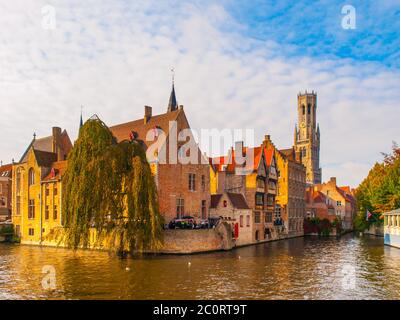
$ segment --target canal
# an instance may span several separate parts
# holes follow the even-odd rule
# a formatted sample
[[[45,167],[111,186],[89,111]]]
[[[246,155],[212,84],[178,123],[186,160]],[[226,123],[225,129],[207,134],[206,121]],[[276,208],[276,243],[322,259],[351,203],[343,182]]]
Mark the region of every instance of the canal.
[[[385,247],[382,238],[370,236],[361,236],[347,235],[339,239],[300,238],[269,243],[239,249],[232,251],[186,256],[149,256],[138,258],[121,259],[109,253],[84,250],[75,251],[59,248],[45,248],[29,246],[0,244],[0,299],[400,299],[400,249]],[[49,276],[41,272],[50,268],[56,274],[52,279],[55,289],[49,291],[42,283],[43,277]]]

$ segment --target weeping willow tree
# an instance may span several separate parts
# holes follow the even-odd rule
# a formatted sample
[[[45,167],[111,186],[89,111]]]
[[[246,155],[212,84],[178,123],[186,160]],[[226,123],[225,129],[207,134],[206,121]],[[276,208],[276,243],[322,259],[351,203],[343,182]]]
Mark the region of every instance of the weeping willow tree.
[[[63,195],[62,202],[65,215],[65,243],[69,246],[74,248],[91,246],[91,234],[95,229],[98,243],[103,241],[105,237],[113,239],[116,251],[124,251],[128,250],[133,252],[156,249],[160,247],[162,240],[162,230],[163,220],[159,213],[156,186],[143,147],[137,143],[125,141],[118,143],[106,125],[97,118],[92,118],[86,122],[80,130],[79,136],[68,158],[68,166],[63,178]]]

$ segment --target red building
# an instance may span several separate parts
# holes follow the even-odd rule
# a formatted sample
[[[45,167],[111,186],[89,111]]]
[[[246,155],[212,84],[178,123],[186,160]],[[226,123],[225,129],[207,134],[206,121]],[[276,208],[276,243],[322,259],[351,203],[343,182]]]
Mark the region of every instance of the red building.
[[[151,107],[145,105],[143,118],[110,127],[111,131],[118,141],[129,140],[135,140],[144,147],[157,184],[160,212],[165,218],[166,223],[177,217],[190,216],[205,219],[209,217],[210,197],[210,179],[208,159],[203,156],[197,144],[191,144],[192,149],[186,150],[185,145],[194,139],[183,106],[178,106],[174,87],[173,85],[166,114],[153,115]],[[184,141],[180,141],[180,133],[188,133]],[[182,157],[191,160],[187,163],[181,161]]]
[[[12,202],[11,204],[12,194],[12,164],[0,166],[0,222],[8,220],[11,218]]]

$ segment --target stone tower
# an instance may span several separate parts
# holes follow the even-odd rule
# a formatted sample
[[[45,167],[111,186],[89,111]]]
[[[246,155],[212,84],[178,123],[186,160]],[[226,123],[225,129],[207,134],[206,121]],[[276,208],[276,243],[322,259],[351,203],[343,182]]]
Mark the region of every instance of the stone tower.
[[[316,122],[317,98],[317,94],[313,91],[310,93],[304,92],[306,93],[298,93],[298,123],[295,128],[294,141],[295,150],[301,154],[301,160],[306,169],[306,182],[311,185],[321,183],[321,169],[319,164],[320,158],[319,156],[320,152],[320,133],[319,126]]]

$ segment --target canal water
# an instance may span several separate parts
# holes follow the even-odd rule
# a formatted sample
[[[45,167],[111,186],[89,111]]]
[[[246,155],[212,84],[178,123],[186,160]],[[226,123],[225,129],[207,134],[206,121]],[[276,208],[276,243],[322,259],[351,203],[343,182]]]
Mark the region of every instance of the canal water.
[[[400,299],[400,249],[392,248],[383,245],[383,237],[347,235],[339,239],[297,238],[242,248],[227,252],[220,252],[187,256],[150,256],[122,259],[106,252],[83,250],[76,251],[59,248],[46,248],[30,246],[0,244],[0,299]]]

